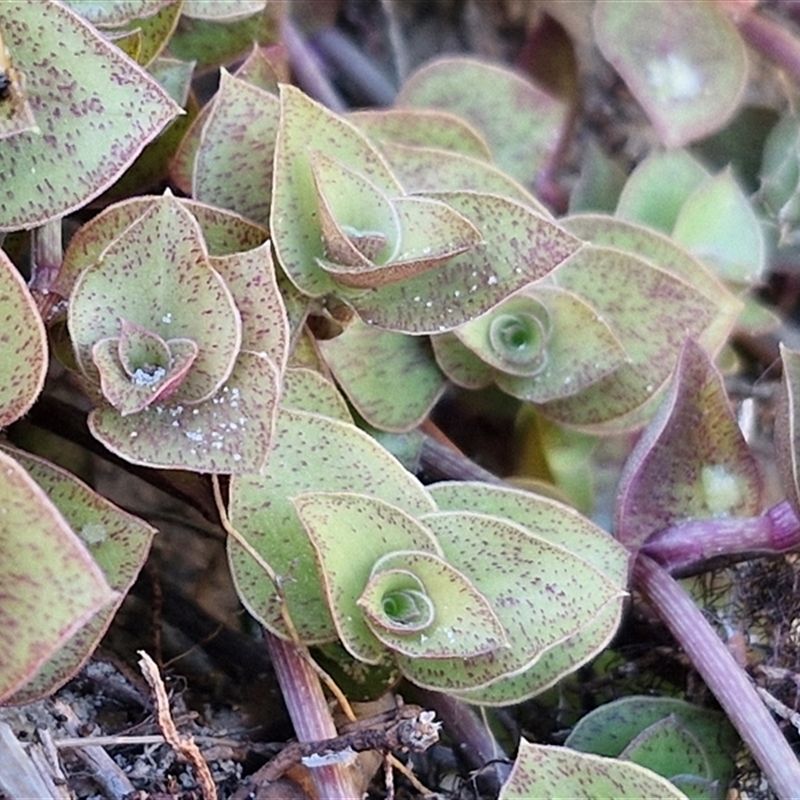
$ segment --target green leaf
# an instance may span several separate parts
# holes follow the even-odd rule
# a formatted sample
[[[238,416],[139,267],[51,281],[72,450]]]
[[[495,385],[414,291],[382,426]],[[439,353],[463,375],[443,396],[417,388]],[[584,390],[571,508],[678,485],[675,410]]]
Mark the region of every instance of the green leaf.
[[[640,426],[647,420],[625,417],[643,409],[650,413],[669,378],[686,336],[705,337],[717,314],[716,304],[690,285],[643,259],[609,248],[586,246],[560,268],[554,278],[558,285],[573,292],[592,305],[615,332],[628,354],[630,361],[606,378],[601,379],[574,396],[555,400],[542,406],[546,415],[564,424],[588,430],[617,430]]]
[[[138,33],[139,47],[135,57],[137,62],[144,66],[151,66],[167,46],[172,35],[177,27],[181,12],[182,3],[175,2],[165,4],[154,14],[147,16],[139,16],[129,21],[125,27],[129,31]]]
[[[760,282],[765,265],[765,244],[760,222],[729,168],[699,186],[683,205],[676,221],[672,235],[674,240],[711,266],[721,278],[739,285],[752,285]]]
[[[213,396],[230,375],[241,345],[241,320],[233,298],[219,274],[210,267],[201,231],[197,222],[173,197],[167,195],[151,207],[103,251],[100,261],[82,272],[71,294],[68,323],[77,361],[86,376],[93,378],[92,346],[101,339],[118,335],[121,319],[128,320],[167,339],[179,338],[192,340],[198,347],[197,357],[189,373],[172,396],[173,401],[199,403]]]
[[[355,126],[316,103],[294,87],[283,85],[281,89],[281,114],[275,153],[275,172],[270,226],[278,259],[289,277],[302,292],[317,296],[336,290],[336,283],[317,264],[317,259],[324,259],[326,255],[319,233],[317,194],[312,171],[312,153],[318,151],[359,173],[387,195],[400,195],[402,190],[381,156]]]
[[[569,214],[593,212],[613,213],[626,181],[626,176],[620,165],[605,154],[598,145],[590,141],[587,145],[584,153],[579,177],[570,195],[569,204]]]
[[[321,588],[312,546],[289,498],[307,491],[348,491],[357,485],[360,490],[415,514],[434,509],[433,502],[422,485],[368,435],[351,424],[319,415],[283,408],[278,415],[268,467],[264,474],[239,475],[231,479],[229,512],[232,523],[281,578],[288,609],[303,641],[313,643],[334,640],[336,635]],[[230,566],[238,594],[251,614],[270,630],[287,638],[275,589],[263,571],[238,543],[229,538],[228,551]]]
[[[235,20],[262,12],[267,4],[267,0],[184,0],[182,6],[182,12],[185,16],[198,19],[213,20]]]
[[[575,800],[595,800],[599,798],[647,798],[651,800],[686,800],[686,796],[665,779],[648,770],[631,763],[577,752],[564,747],[531,744],[523,739],[520,743],[519,752],[510,776],[500,791],[499,800],[529,800],[535,797],[568,797]]]
[[[774,217],[780,229],[782,242],[786,240],[788,235],[800,222],[800,119],[794,114],[787,114],[772,129],[763,148],[760,176],[761,183],[759,196],[768,213]]]
[[[784,345],[779,344],[783,371],[775,418],[774,442],[778,476],[783,491],[796,513],[800,515],[800,432],[798,405],[800,398],[800,352],[790,349]]]
[[[41,488],[12,457],[0,451],[0,535],[3,557],[0,561],[0,584],[3,588],[0,610],[0,624],[5,632],[0,647],[0,701],[5,700],[34,676],[38,669],[60,649],[79,628],[116,596],[89,552]]]
[[[469,657],[493,651],[500,647],[509,646],[503,627],[486,599],[465,576],[435,554],[416,551],[393,551],[379,558],[374,564],[370,578],[357,602],[366,616],[367,625],[382,644],[394,652],[413,658]]]
[[[236,212],[264,226],[268,226],[273,172],[273,157],[279,117],[279,101],[275,95],[229,74],[224,68],[221,72],[220,85],[204,124],[194,162],[192,193],[196,200]]]
[[[151,526],[115,506],[66,471],[40,458],[14,449],[6,448],[56,506],[72,529],[76,532],[103,573],[108,584],[117,594],[112,602],[107,603],[56,652],[21,689],[6,701],[13,704],[27,703],[52,693],[75,674],[98,644],[144,564],[156,531]]]
[[[380,663],[384,647],[372,631],[359,607],[359,599],[367,587],[377,561],[383,556],[394,551],[417,550],[437,555],[441,552],[434,537],[420,522],[398,507],[373,497],[352,493],[317,493],[303,493],[293,500],[294,507],[312,543],[329,610],[342,644],[357,659],[370,663]]]
[[[480,389],[491,385],[496,375],[496,371],[462,343],[454,333],[445,333],[438,335],[432,336],[430,340],[437,363],[446,376],[457,385],[469,389]]]
[[[180,110],[154,79],[73,12],[58,2],[31,4],[22,0],[9,0],[2,5],[4,40],[17,69],[24,75],[26,95],[34,111],[39,132],[22,132],[4,141],[0,154],[0,169],[7,183],[14,185],[13,196],[5,198],[0,221],[0,229],[9,230],[34,227],[84,205],[113,184],[147,144]],[[113,107],[120,113],[108,114]]]
[[[3,321],[0,339],[0,429],[26,414],[43,388],[48,364],[48,356],[46,332],[34,300],[20,275],[5,253],[0,249],[0,317]]]
[[[82,16],[91,23],[102,26],[118,26],[137,18],[149,16],[155,14],[163,7],[168,4],[165,0],[65,0],[65,4]]]
[[[353,298],[351,302],[365,322],[387,329],[415,333],[440,333],[451,330],[484,313],[513,293],[548,274],[580,248],[581,243],[556,223],[509,199],[495,195],[463,191],[438,193],[431,196],[448,204],[472,222],[482,235],[482,243],[462,255],[452,258],[436,269]]]
[[[654,0],[646,3],[599,2],[595,5],[593,19],[596,42],[603,55],[615,68],[646,112],[661,139],[667,147],[676,148],[713,133],[729,121],[739,106],[747,78],[747,57],[742,39],[722,8],[708,3],[675,3],[664,0]]]
[[[395,108],[395,109],[358,111],[348,114],[347,119],[352,122],[382,149],[386,143],[408,145],[450,151],[486,161],[490,160],[491,156],[488,146],[479,133],[464,120],[454,114],[439,110]]]
[[[450,57],[432,61],[418,70],[403,84],[395,104],[400,107],[431,108],[453,112],[467,120],[485,137],[496,162],[501,169],[525,185],[533,184],[535,177],[557,145],[559,134],[566,120],[567,105],[552,97],[520,74],[508,69],[470,58]]]
[[[419,518],[434,535],[447,562],[464,574],[485,595],[504,627],[510,646],[487,655],[466,659],[412,659],[398,655],[398,663],[408,679],[424,687],[450,691],[471,690],[501,681],[506,676],[513,676],[531,666],[549,649],[563,643],[594,620],[610,604],[619,603],[623,594],[621,587],[575,553],[535,535],[528,529],[510,520],[484,514],[458,510],[425,514]],[[575,512],[552,501],[542,500],[542,513],[552,521],[561,517],[567,526]]]
[[[290,367],[284,374],[281,402],[283,407],[297,411],[303,411],[333,418],[343,422],[352,423],[353,419],[347,404],[344,398],[333,383],[321,374],[308,368]]]
[[[350,401],[365,420],[381,430],[404,431],[417,427],[428,414],[445,389],[445,379],[437,366],[427,341],[422,338],[372,328],[355,320],[339,337],[318,342],[318,346],[331,371]]]
[[[653,534],[683,520],[727,516],[753,516],[761,511],[763,487],[756,460],[744,439],[728,402],[722,377],[702,348],[690,339],[685,345],[668,393],[662,406],[631,452],[621,478],[616,520],[617,539],[630,549],[640,546]]]
[[[70,241],[54,289],[65,298],[69,296],[81,272],[98,261],[104,250],[134,222],[153,206],[161,202],[163,197],[134,197],[105,209],[77,231]],[[210,256],[221,256],[254,248],[264,243],[268,236],[268,231],[236,214],[182,198],[176,201],[196,219],[202,230],[206,247]]]
[[[711,177],[709,172],[691,155],[684,149],[651,154],[638,165],[627,179],[616,207],[616,216],[622,219],[647,225],[668,234],[672,232],[682,207],[691,194],[707,179]]]

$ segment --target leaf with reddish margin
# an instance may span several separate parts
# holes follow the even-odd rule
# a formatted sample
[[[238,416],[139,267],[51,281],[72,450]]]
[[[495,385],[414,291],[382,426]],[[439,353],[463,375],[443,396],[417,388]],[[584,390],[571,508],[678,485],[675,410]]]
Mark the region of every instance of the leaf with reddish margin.
[[[231,75],[224,68],[221,72],[220,84],[203,127],[195,158],[193,171],[192,194],[196,200],[236,212],[261,225],[268,226],[273,174],[273,160],[280,110],[278,98],[273,94]]]
[[[568,797],[574,800],[594,800],[599,797],[659,798],[659,800],[686,800],[686,795],[666,779],[631,762],[583,753],[560,746],[532,744],[523,739],[511,774],[501,790],[498,800],[529,800],[534,797]]]
[[[774,441],[776,460],[781,487],[796,513],[800,516],[800,433],[800,415],[798,411],[798,401],[800,397],[800,352],[790,349],[784,345],[779,344],[783,371],[775,418]]]
[[[628,459],[621,478],[616,515],[616,534],[619,541],[631,550],[639,547],[653,534],[683,520],[725,516],[753,516],[761,511],[763,487],[756,460],[745,442],[729,404],[722,377],[704,350],[692,340],[688,340],[683,349],[668,392],[659,411],[642,434]]]
[[[73,530],[77,533],[104,574],[109,585],[118,595],[97,613],[58,650],[21,689],[5,700],[12,704],[27,703],[52,693],[74,675],[94,650],[144,564],[156,530],[140,519],[120,509],[96,493],[68,472],[39,457],[10,448],[4,448],[21,464],[57,507]]]
[[[90,22],[96,25],[105,27],[122,25],[136,18],[153,15],[163,8],[172,4],[172,0],[67,0],[66,4]]]
[[[0,250],[0,320],[2,324],[2,334],[0,338],[0,428],[4,427],[25,414],[30,408],[42,389],[47,370],[48,356],[46,332],[36,305],[24,281],[4,251]]]
[[[331,371],[352,404],[367,422],[380,429],[399,432],[414,429],[424,420],[444,390],[446,382],[435,361],[428,344],[424,339],[373,328],[355,320],[339,337],[318,342],[318,346]]]
[[[0,451],[0,535],[3,557],[0,561],[0,585],[3,591],[0,606],[0,625],[4,633],[0,645],[0,701],[5,700],[22,686],[96,613],[116,596],[89,552],[42,489],[10,455]]]
[[[151,76],[69,8],[55,1],[31,4],[25,0],[5,0],[0,8],[5,46],[25,81],[25,93],[41,132],[22,132],[4,141],[0,153],[0,171],[15,191],[4,199],[0,229],[12,230],[37,226],[82,206],[111,186],[146,146],[182,110]],[[83,80],[86,73],[93,76],[91,81]]]
[[[645,3],[600,2],[595,5],[593,20],[596,41],[603,55],[615,68],[645,110],[664,144],[671,148],[680,147],[722,128],[738,109],[747,79],[747,58],[744,44],[734,25],[721,8],[712,3],[679,3],[656,0]]]
[[[453,332],[431,336],[430,340],[437,363],[446,376],[457,385],[469,389],[479,389],[487,387],[493,383],[496,371],[462,343]]]
[[[583,243],[556,223],[533,212],[530,208],[498,195],[464,191],[435,193],[429,196],[446,203],[468,219],[482,233],[483,241],[465,253],[450,259],[438,268],[352,298],[352,304],[364,321],[386,329],[417,334],[447,332],[484,313],[521,288],[546,276],[580,248]]]
[[[532,185],[537,174],[557,145],[559,136],[567,116],[567,104],[548,94],[522,75],[509,69],[471,58],[447,57],[429,62],[411,75],[401,88],[395,102],[398,107],[433,108],[452,112],[466,119],[485,137],[496,162],[501,169],[525,185]]]

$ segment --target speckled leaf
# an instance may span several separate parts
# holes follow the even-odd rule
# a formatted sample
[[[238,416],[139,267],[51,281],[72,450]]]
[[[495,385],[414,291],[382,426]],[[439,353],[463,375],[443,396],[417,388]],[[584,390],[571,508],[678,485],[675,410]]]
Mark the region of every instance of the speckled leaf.
[[[367,434],[350,424],[315,414],[283,409],[278,415],[268,468],[263,475],[244,475],[232,477],[230,491],[230,518],[236,528],[284,580],[283,587],[291,615],[302,639],[308,643],[334,640],[336,635],[321,588],[311,544],[289,498],[306,491],[348,491],[355,487],[415,514],[434,509],[433,503],[423,486]],[[278,635],[286,636],[275,589],[260,567],[235,541],[228,539],[228,552],[232,575],[241,601],[256,619]]]
[[[134,197],[109,207],[79,229],[70,241],[54,290],[63,296],[68,297],[80,273],[99,259],[104,249],[152,206],[161,201],[161,197]],[[255,248],[268,238],[268,231],[236,214],[187,199],[181,198],[177,202],[195,217],[201,228],[208,252],[212,257]]]
[[[639,439],[626,464],[620,483],[616,523],[616,537],[630,550],[640,546],[653,534],[681,520],[725,516],[754,516],[761,511],[763,487],[756,460],[746,444],[729,404],[722,377],[702,348],[690,340],[684,348],[668,393],[661,408]]]
[[[709,766],[705,775],[714,778],[719,786],[727,786],[734,764],[733,758],[740,745],[737,734],[723,715],[710,709],[692,705],[676,698],[643,696],[631,696],[602,705],[581,718],[567,738],[566,745],[570,748],[603,756],[619,757],[640,734],[662,721],[671,720],[691,733],[694,741],[699,743],[698,751]],[[672,777],[676,772],[666,773],[658,771],[665,777]]]
[[[774,444],[779,480],[784,493],[796,512],[800,516],[800,448],[800,364],[800,351],[789,349],[781,343],[780,350],[783,372],[775,419]]]
[[[285,307],[278,285],[269,241],[256,248],[228,255],[208,258],[210,265],[221,276],[232,295],[242,321],[242,335],[241,350],[267,355],[281,370],[285,367],[289,348],[289,332]]]
[[[610,248],[586,246],[557,272],[556,283],[585,299],[612,328],[627,351],[630,361],[606,378],[600,380],[573,397],[564,398],[542,405],[544,412],[556,421],[587,430],[608,431],[637,426],[625,417],[650,403],[651,407],[667,382],[686,336],[703,338],[716,315],[716,304],[688,284],[644,260]],[[645,424],[637,418],[634,423]]]
[[[180,110],[154,79],[73,12],[54,0],[33,4],[19,0],[6,0],[0,8],[5,43],[16,65],[25,78],[25,90],[41,134],[22,133],[4,142],[0,155],[0,171],[15,191],[0,204],[0,230],[34,227],[84,205],[114,183],[147,144]]]
[[[675,3],[662,0],[646,3],[599,2],[595,5],[593,21],[596,40],[603,55],[615,68],[645,110],[664,144],[673,149],[720,130],[738,108],[747,78],[747,57],[742,39],[722,8],[708,3]]]
[[[153,404],[140,413],[122,417],[116,409],[106,406],[94,409],[89,416],[90,430],[108,449],[130,462],[152,467],[173,468],[212,473],[233,473],[256,472],[262,468],[269,452],[280,386],[280,376],[274,363],[263,355],[241,351],[231,375],[214,396],[200,403],[185,405],[172,397],[162,403]]]
[[[104,574],[109,586],[118,594],[73,635],[39,670],[36,675],[6,701],[13,704],[26,703],[52,693],[74,675],[94,650],[145,562],[155,531],[151,526],[115,506],[78,480],[70,473],[42,459],[13,449],[13,456],[44,491],[81,539]]]
[[[356,320],[339,337],[317,343],[323,356],[337,381],[358,412],[367,422],[382,430],[403,431],[416,427],[427,415],[445,388],[445,379],[437,366],[429,345],[424,339],[372,328]]]
[[[65,4],[94,24],[102,26],[118,26],[137,18],[154,14],[163,8],[174,3],[174,0],[65,0]]]
[[[196,153],[193,174],[193,196],[198,200],[236,212],[264,226],[268,226],[273,172],[273,156],[279,116],[279,101],[275,95],[231,75],[224,68],[221,72],[220,86],[202,130],[201,139]]]
[[[453,114],[441,110],[396,108],[384,110],[368,110],[351,113],[346,117],[382,149],[387,142],[449,151],[462,154],[486,161],[491,159],[489,147],[479,133],[463,119]]]
[[[504,196],[528,206],[544,217],[551,218],[550,212],[529,192],[518,182],[491,164],[467,155],[430,148],[393,143],[385,143],[380,147],[395,175],[408,193],[422,193],[448,191],[479,191]]]
[[[622,219],[647,225],[668,234],[672,231],[682,206],[688,198],[711,174],[686,149],[652,153],[636,167],[626,181],[616,208],[616,215]]]
[[[0,428],[4,427],[25,414],[30,408],[43,387],[48,361],[47,337],[38,309],[24,281],[4,252],[0,249]]]
[[[476,689],[520,672],[532,665],[550,648],[566,641],[588,625],[611,603],[619,602],[624,592],[620,586],[575,553],[535,535],[527,529],[507,519],[465,511],[443,511],[421,516],[421,521],[432,531],[448,563],[464,573],[487,598],[500,619],[512,646],[485,656],[463,659],[416,660],[398,656],[398,662],[405,675],[415,683],[430,688],[448,690]],[[562,517],[568,526],[576,512],[548,500],[545,506],[552,520]]]
[[[0,452],[0,545],[4,557],[0,561],[0,584],[3,588],[0,610],[0,624],[4,633],[0,647],[0,700],[4,700],[28,681],[45,662],[55,654],[82,625],[115,596],[91,555],[44,492],[16,461],[4,452]]]
[[[401,195],[401,188],[378,152],[355,126],[316,103],[294,87],[283,85],[281,89],[281,117],[276,147],[271,228],[275,248],[280,262],[288,275],[301,291],[317,296],[336,290],[336,284],[316,263],[316,259],[326,257],[320,234],[317,199],[311,167],[311,154],[315,149],[359,172],[388,195]]]
[[[463,344],[454,333],[444,333],[430,338],[436,362],[447,377],[457,385],[470,389],[478,389],[487,387],[493,382],[495,375],[495,370],[483,361]]]
[[[721,278],[739,285],[748,286],[760,282],[765,265],[765,244],[761,226],[761,222],[728,168],[699,186],[684,203],[677,218],[672,235],[673,239],[709,265]]]
[[[415,333],[439,333],[451,330],[485,312],[519,289],[545,276],[580,248],[582,243],[554,222],[511,200],[499,196],[465,191],[431,195],[447,203],[466,217],[481,231],[483,242],[462,255],[454,257],[433,271],[416,276],[400,283],[379,288],[368,294],[353,299],[353,305],[366,323],[393,330]]]
[[[399,107],[434,108],[453,112],[467,120],[485,137],[499,167],[525,185],[532,184],[537,173],[557,144],[559,134],[566,120],[567,104],[552,97],[523,76],[508,69],[473,59],[450,57],[433,61],[415,72],[403,85],[395,103]]]
[[[535,797],[568,797],[572,800],[595,800],[599,798],[647,798],[651,800],[687,800],[685,795],[665,779],[646,769],[632,763],[578,752],[564,747],[532,744],[523,739],[520,743],[519,752],[510,776],[500,791],[499,800],[529,800]]]
[[[297,411],[303,411],[330,417],[343,422],[352,423],[353,419],[346,401],[333,383],[318,372],[307,368],[291,367],[284,374],[281,402],[283,407]]]
[[[488,601],[463,574],[434,553],[415,551],[393,551],[379,558],[375,563],[368,582],[357,602],[371,631],[382,644],[393,652],[413,658],[471,657],[509,646],[504,629]]]
[[[352,493],[315,492],[302,494],[293,500],[295,509],[312,543],[327,601],[341,643],[355,658],[372,664],[381,662],[384,647],[368,626],[358,601],[372,575],[373,567],[382,556],[395,551],[416,550],[436,555],[441,553],[434,537],[419,521],[397,506],[370,496]]]
[[[190,371],[172,397],[176,402],[200,402],[212,396],[229,377],[241,345],[241,320],[233,298],[220,275],[210,267],[200,227],[192,215],[171,196],[167,195],[154,204],[103,251],[99,262],[84,271],[74,286],[70,301],[68,324],[77,360],[83,371],[91,378],[93,374],[91,348],[100,339],[119,335],[120,318],[133,322],[167,339],[177,338],[190,339],[198,345],[198,355]]]
[[[182,13],[188,17],[209,20],[234,20],[256,14],[264,10],[268,0],[184,0],[182,7]]]

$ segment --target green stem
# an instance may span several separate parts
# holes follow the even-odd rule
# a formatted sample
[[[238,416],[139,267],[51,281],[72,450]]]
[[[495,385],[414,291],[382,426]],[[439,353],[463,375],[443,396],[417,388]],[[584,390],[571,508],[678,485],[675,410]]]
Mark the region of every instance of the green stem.
[[[800,763],[777,725],[759,697],[746,674],[737,664],[693,600],[666,570],[645,555],[639,555],[634,566],[634,583],[668,627],[724,710],[761,768],[775,793],[785,800],[795,797],[800,786]]]

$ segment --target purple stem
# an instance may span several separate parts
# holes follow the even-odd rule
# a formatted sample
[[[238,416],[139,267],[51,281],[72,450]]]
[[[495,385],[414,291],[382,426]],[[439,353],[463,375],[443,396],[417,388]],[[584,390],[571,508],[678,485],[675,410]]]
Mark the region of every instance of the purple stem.
[[[318,676],[297,650],[294,644],[285,641],[264,630],[264,636],[272,663],[297,737],[300,742],[314,741],[336,737],[338,733],[333,722]],[[351,769],[340,763],[316,767],[310,770],[320,800],[339,800],[359,797],[360,793],[354,783]]]
[[[650,538],[640,550],[673,575],[687,575],[702,567],[709,559],[724,556],[735,556],[739,558],[756,553],[776,553],[800,546],[800,521],[788,501],[784,500],[758,517],[746,518],[733,517],[687,521],[661,531]]]
[[[735,21],[741,34],[745,41],[769,59],[792,75],[796,81],[800,81],[800,41],[788,31],[778,23],[756,13],[745,13]]]
[[[713,693],[759,764],[775,793],[785,800],[796,797],[800,783],[800,763],[775,722],[765,707],[745,673],[737,664],[693,600],[680,586],[672,576],[646,555],[639,555],[634,566],[634,582],[674,635],[709,688]]]
[[[286,48],[293,73],[297,83],[305,92],[334,112],[341,113],[347,110],[347,106],[328,80],[319,58],[309,45],[288,15],[282,15],[280,26],[281,41]]]

